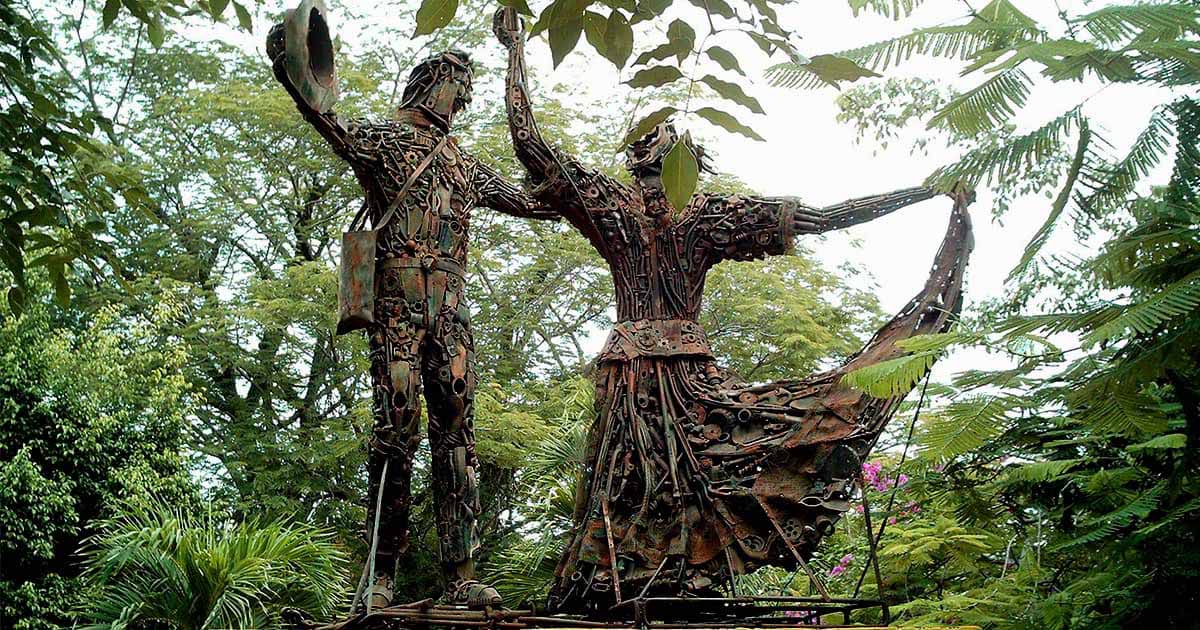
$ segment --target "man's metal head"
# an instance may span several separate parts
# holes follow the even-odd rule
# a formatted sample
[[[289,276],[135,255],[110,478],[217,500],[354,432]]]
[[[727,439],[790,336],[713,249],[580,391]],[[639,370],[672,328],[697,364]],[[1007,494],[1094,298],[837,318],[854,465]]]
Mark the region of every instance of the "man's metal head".
[[[445,131],[449,130],[454,116],[471,101],[472,81],[472,61],[467,53],[455,49],[429,58],[417,65],[411,73],[404,91],[400,108],[419,108],[431,121]]]

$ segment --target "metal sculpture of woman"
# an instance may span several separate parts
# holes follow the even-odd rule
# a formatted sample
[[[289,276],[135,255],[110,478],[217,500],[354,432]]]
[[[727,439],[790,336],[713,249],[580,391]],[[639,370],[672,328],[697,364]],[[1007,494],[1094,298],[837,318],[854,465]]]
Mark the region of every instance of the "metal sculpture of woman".
[[[598,358],[596,416],[588,438],[585,469],[575,502],[574,528],[551,591],[551,607],[561,611],[603,611],[618,602],[644,596],[712,595],[733,576],[766,565],[792,567],[803,564],[845,510],[862,461],[903,396],[879,400],[841,385],[843,373],[904,354],[895,343],[911,335],[945,331],[961,303],[961,282],[971,243],[967,193],[957,195],[950,226],[924,290],[843,367],[807,378],[756,385],[741,382],[716,364],[698,318],[706,273],[716,263],[785,253],[796,235],[817,234],[859,224],[937,195],[931,188],[914,188],[817,209],[793,199],[697,193],[680,213],[670,209],[661,187],[663,156],[679,139],[671,124],[662,124],[627,150],[632,187],[611,179],[558,152],[543,140],[531,111],[524,64],[523,29],[514,11],[504,8],[496,15],[495,32],[509,52],[506,99],[515,152],[536,185],[534,196],[558,211],[585,235],[609,265],[614,282],[618,321]],[[689,147],[702,164],[705,157],[699,147]]]

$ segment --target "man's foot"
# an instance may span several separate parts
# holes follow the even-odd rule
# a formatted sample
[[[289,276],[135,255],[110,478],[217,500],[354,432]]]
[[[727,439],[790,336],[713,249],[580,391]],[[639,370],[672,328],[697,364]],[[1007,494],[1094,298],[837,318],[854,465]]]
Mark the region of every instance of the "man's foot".
[[[366,594],[366,599],[371,610],[385,608],[391,605],[394,592],[391,578],[385,575],[380,574],[371,588]]]
[[[481,609],[489,607],[497,607],[502,603],[502,599],[495,588],[475,580],[460,580],[450,584],[447,590],[447,602],[454,605],[462,605],[472,609]]]

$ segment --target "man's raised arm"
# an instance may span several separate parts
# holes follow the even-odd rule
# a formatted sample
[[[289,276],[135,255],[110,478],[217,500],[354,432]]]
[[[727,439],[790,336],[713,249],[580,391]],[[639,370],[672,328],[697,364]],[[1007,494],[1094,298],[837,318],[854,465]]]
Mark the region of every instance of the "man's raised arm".
[[[285,25],[281,23],[273,26],[268,35],[266,48],[268,56],[271,60],[273,73],[277,81],[283,86],[294,101],[303,117],[332,147],[337,155],[344,158],[349,156],[348,132],[333,111],[318,112],[307,102],[289,77],[286,67],[287,62],[285,34]]]

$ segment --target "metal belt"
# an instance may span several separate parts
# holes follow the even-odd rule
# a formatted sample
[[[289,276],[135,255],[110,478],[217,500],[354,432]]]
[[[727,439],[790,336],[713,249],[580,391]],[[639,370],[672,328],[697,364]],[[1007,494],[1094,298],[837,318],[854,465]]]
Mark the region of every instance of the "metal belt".
[[[465,268],[453,259],[428,256],[426,257],[412,257],[386,258],[379,261],[379,269],[398,268],[404,269],[411,268],[420,268],[429,271],[438,270],[460,277],[465,278]]]
[[[689,356],[712,357],[711,348],[702,327],[695,320],[673,319],[652,320],[642,319],[632,321],[620,322],[614,326],[599,356],[599,361],[627,361],[640,357],[664,357]]]

